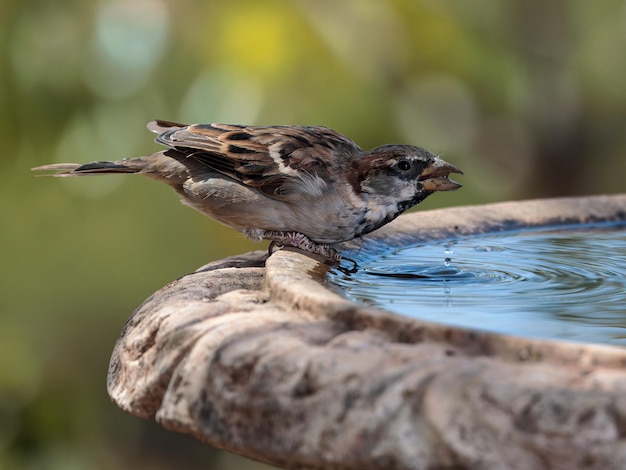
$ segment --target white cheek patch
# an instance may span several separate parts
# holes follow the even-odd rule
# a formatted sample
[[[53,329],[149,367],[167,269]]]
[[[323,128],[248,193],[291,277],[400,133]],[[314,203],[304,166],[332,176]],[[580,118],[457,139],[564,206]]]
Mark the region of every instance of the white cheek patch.
[[[398,212],[398,207],[395,201],[389,204],[379,204],[374,206],[370,205],[366,213],[365,218],[368,222],[376,224],[382,220],[386,220],[389,216]]]
[[[368,208],[366,215],[366,219],[374,223],[384,220],[393,215],[397,215],[398,209],[398,205],[403,202],[412,200],[415,196],[416,190],[415,184],[404,182],[397,180],[397,184],[393,184],[393,189],[383,194],[370,193],[367,204]]]
[[[397,202],[413,199],[416,193],[416,188],[414,184],[403,184],[398,188],[399,190],[394,196],[394,200]]]

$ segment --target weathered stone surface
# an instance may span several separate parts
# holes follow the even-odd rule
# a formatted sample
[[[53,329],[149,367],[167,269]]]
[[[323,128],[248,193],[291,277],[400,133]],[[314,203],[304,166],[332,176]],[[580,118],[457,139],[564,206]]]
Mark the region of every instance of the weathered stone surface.
[[[156,420],[168,429],[189,433],[211,444],[255,459],[290,468],[371,468],[574,469],[625,469],[626,455],[626,349],[511,337],[434,324],[356,305],[331,292],[324,283],[325,266],[314,259],[294,251],[282,250],[267,258],[261,251],[212,263],[162,288],[139,307],[126,324],[112,356],[108,386],[110,395],[121,408],[137,416]],[[565,224],[605,220],[626,220],[626,196],[532,201],[431,211],[405,215],[363,241],[401,244],[417,239],[432,239],[528,226]]]

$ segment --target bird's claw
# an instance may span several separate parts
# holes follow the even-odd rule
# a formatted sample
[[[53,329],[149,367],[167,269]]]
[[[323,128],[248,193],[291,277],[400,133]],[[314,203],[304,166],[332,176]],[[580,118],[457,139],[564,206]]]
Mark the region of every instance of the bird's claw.
[[[313,241],[305,235],[298,232],[289,232],[267,231],[263,233],[263,238],[271,240],[268,250],[269,256],[277,250],[287,246],[299,249],[305,252],[320,255],[329,261],[333,264],[338,264],[341,260],[339,253],[333,248],[326,244],[321,244]]]

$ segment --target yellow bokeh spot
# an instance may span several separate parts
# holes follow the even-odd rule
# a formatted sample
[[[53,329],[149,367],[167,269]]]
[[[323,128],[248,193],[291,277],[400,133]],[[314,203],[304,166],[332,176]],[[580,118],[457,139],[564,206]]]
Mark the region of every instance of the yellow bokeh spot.
[[[290,32],[293,28],[294,16],[293,12],[265,3],[249,3],[246,8],[239,7],[223,17],[218,49],[219,59],[244,72],[270,76],[280,72],[293,56],[290,44]]]

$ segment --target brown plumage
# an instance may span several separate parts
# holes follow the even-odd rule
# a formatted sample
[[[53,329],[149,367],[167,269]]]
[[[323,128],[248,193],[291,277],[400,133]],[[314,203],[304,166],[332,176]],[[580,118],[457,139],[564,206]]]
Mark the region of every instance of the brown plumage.
[[[170,148],[148,156],[108,162],[95,162],[84,164],[55,164],[38,167],[33,170],[54,170],[56,176],[82,176],[111,173],[138,173],[167,183],[179,193],[186,204],[256,240],[267,239],[324,255],[332,259],[338,258],[333,248],[328,245],[359,237],[387,223],[434,192],[457,189],[460,185],[448,179],[449,173],[462,173],[459,169],[445,162],[426,150],[408,145],[387,145],[365,152],[353,141],[325,127],[285,126],[248,126],[224,124],[201,124],[187,125],[165,121],[152,121],[147,127],[157,134],[156,141]]]

